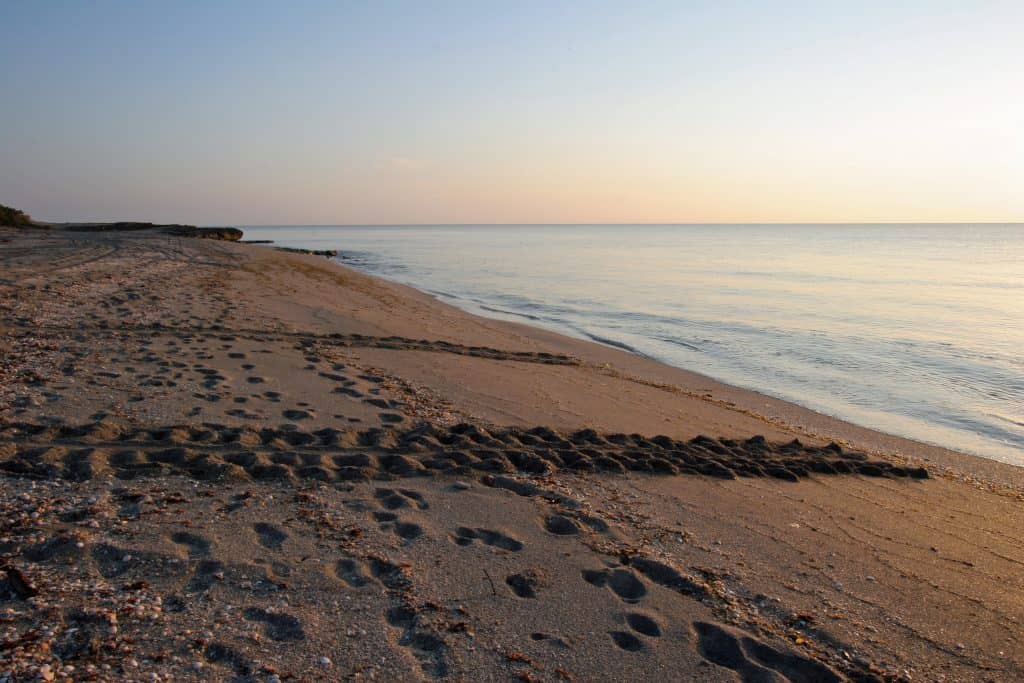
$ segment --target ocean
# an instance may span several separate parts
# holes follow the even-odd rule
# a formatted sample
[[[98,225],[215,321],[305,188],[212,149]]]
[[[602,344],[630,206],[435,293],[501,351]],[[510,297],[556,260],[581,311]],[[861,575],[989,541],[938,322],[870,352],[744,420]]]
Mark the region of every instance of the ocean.
[[[245,227],[245,239],[271,239],[284,246],[340,250],[338,260],[360,270],[414,286],[475,314],[523,322],[616,346],[735,385],[760,391],[863,426],[1018,465],[1024,465],[1024,225],[958,224],[916,225],[771,225],[581,225],[311,226]]]

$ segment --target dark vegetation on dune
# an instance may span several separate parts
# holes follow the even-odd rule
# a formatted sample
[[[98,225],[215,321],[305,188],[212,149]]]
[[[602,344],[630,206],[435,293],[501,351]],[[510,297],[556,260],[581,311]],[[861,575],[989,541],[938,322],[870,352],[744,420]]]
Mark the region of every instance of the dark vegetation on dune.
[[[0,205],[0,225],[17,227],[36,226],[37,224],[33,221],[29,215],[17,209],[4,205]]]
[[[126,231],[157,230],[176,236],[225,240],[230,241],[239,241],[244,234],[241,230],[231,227],[219,227],[203,228],[191,225],[179,224],[160,224],[148,222],[123,221],[108,223],[72,223],[65,226],[67,230],[91,232]]]
[[[160,224],[149,222],[127,221],[104,223],[66,223],[56,226],[70,231],[91,232],[158,230],[171,235],[186,237],[214,239],[229,241],[239,241],[243,235],[242,230],[231,227],[200,227],[182,224]],[[36,222],[26,212],[0,204],[0,226],[23,227],[55,227],[50,224]]]
[[[170,232],[177,230],[187,231],[196,227],[180,224],[157,224],[149,222],[123,221],[118,222],[102,223],[70,223],[65,226],[68,230],[86,232],[129,231],[160,229]]]

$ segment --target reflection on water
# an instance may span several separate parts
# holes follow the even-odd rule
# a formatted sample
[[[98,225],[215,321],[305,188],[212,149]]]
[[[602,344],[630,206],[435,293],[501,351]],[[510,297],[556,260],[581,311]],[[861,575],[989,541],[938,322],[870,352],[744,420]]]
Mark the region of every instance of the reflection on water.
[[[869,427],[1024,465],[1024,226],[1020,225],[710,226],[486,226],[246,228],[246,239],[272,239],[289,246],[341,249],[344,263],[416,286],[466,309],[488,316],[516,319],[625,348],[740,386],[756,389]]]

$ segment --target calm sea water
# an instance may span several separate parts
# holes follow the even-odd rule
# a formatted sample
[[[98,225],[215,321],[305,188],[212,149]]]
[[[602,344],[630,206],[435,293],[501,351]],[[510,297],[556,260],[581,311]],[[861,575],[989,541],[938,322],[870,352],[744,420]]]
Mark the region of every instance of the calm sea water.
[[[246,228],[246,239],[270,239],[287,246],[340,249],[343,262],[365,271],[409,284],[475,313],[525,322],[621,347],[736,385],[764,392],[869,427],[1024,466],[1024,225],[821,225],[527,226],[270,227]]]

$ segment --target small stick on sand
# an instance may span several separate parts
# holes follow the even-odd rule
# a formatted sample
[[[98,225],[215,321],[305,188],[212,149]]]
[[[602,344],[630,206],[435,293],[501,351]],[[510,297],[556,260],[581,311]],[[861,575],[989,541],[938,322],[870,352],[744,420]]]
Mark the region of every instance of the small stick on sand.
[[[484,574],[490,584],[492,590],[492,594],[496,597],[497,593],[495,585],[486,568],[484,568],[483,571]]]

